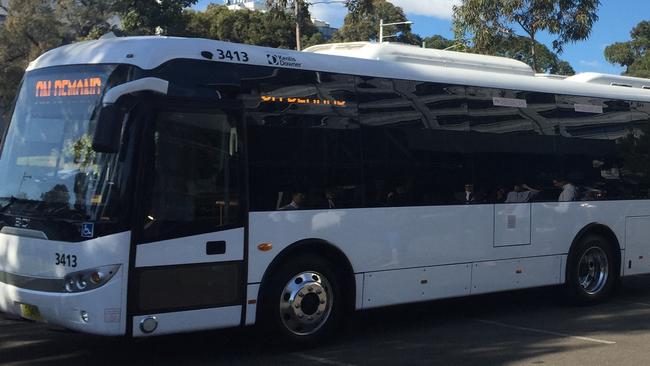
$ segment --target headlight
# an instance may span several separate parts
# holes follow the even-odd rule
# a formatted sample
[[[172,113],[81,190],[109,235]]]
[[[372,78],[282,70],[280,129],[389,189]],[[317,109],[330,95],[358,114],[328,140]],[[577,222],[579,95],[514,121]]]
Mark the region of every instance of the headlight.
[[[105,284],[116,274],[120,267],[120,264],[111,265],[69,273],[64,277],[65,289],[66,291],[71,293],[91,290],[102,286]]]

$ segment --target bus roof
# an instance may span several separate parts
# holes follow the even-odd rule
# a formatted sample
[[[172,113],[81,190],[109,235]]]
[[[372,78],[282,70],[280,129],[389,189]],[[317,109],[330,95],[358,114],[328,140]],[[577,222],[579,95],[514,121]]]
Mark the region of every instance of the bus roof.
[[[43,54],[29,65],[28,71],[53,66],[80,64],[130,64],[146,70],[153,69],[168,61],[176,59],[208,60],[207,52],[213,55],[212,60],[226,62],[348,74],[498,88],[639,101],[650,101],[650,80],[613,75],[586,73],[568,77],[540,74],[535,74],[529,66],[521,62],[506,58],[420,48],[401,44],[360,42],[313,46],[303,52],[231,43],[205,39],[194,39],[171,37],[149,36],[145,37],[116,37],[76,43],[60,47]]]

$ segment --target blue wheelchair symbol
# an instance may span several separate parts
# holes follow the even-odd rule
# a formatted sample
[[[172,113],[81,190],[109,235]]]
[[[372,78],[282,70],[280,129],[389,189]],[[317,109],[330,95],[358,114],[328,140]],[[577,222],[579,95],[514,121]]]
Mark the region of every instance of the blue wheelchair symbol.
[[[81,236],[85,238],[93,238],[94,236],[94,224],[92,223],[83,223],[81,229]]]

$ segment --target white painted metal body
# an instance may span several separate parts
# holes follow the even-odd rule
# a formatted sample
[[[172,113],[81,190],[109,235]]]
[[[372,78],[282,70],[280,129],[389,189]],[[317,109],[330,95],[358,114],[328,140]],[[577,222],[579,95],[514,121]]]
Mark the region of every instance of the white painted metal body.
[[[125,232],[77,243],[60,242],[2,234],[0,234],[0,271],[39,279],[62,280],[66,274],[85,269],[99,267],[109,264],[120,264],[119,271],[105,285],[90,291],[75,293],[55,292],[34,291],[20,288],[0,282],[0,311],[20,316],[20,303],[37,306],[46,322],[82,332],[105,335],[123,335],[125,331],[128,269],[129,265],[130,232]],[[55,265],[56,252],[77,256],[77,264],[75,268]],[[81,310],[88,312],[88,322],[83,321],[80,314]]]
[[[249,283],[259,283],[271,261],[284,249],[295,242],[308,238],[325,240],[340,249],[350,261],[356,275],[363,274],[363,281],[356,281],[356,294],[363,294],[362,302],[356,305],[358,309],[401,303],[564,283],[566,258],[573,241],[581,230],[590,224],[597,223],[611,228],[618,240],[622,255],[622,274],[650,273],[650,201],[608,201],[469,205],[331,210],[259,212],[250,214],[249,253]],[[274,246],[271,252],[260,252],[256,247],[261,242],[271,242]],[[634,258],[624,253],[628,237],[634,244]],[[508,220],[507,215],[515,215],[515,220]]]
[[[538,77],[523,63],[510,59],[445,51],[444,55],[456,54],[456,56],[433,57],[429,55],[416,62],[418,50],[404,45],[364,43],[364,47],[322,54],[311,52],[301,52],[246,45],[203,39],[189,39],[170,37],[129,37],[103,39],[72,44],[52,50],[44,54],[30,64],[27,71],[54,66],[80,64],[130,64],[149,71],[173,59],[188,59],[207,60],[200,53],[204,51],[215,53],[217,49],[246,52],[248,56],[247,62],[226,59],[218,61],[224,62],[332,72],[348,74],[465,85],[470,81],[472,86],[499,88],[641,101],[650,101],[650,90],[635,87],[629,88],[588,82],[594,78],[581,79],[576,77],[564,79]],[[296,59],[289,64],[273,63],[273,55]],[[386,53],[393,56],[383,58]],[[400,51],[390,51],[397,47]],[[425,50],[439,53],[443,51]],[[460,67],[463,63],[469,66]],[[617,77],[609,75],[609,79]]]

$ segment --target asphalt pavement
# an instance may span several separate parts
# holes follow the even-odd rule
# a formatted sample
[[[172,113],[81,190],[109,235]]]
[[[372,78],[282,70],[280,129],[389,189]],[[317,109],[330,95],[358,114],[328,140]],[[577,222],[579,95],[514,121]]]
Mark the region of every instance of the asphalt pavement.
[[[302,365],[332,365],[336,366],[369,365],[650,365],[650,275],[625,279],[619,292],[608,302],[594,306],[584,307],[567,305],[558,288],[535,289],[423,303],[355,313],[339,337],[312,349],[298,349],[280,346],[253,328],[185,334],[132,340],[84,335],[52,328],[47,325],[11,319],[0,314],[0,365]]]

